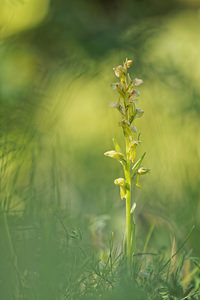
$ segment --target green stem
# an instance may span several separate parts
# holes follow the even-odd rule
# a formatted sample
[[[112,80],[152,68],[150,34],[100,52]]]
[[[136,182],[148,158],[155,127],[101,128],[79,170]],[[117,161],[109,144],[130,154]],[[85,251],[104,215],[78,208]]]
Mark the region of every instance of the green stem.
[[[128,265],[130,268],[131,260],[131,255],[132,257],[131,250],[131,174],[129,154],[129,139],[127,136],[126,141],[126,147],[127,163],[125,175],[126,179],[127,184],[128,182],[129,188],[129,189],[127,193],[126,204],[126,240],[127,244],[126,251]]]
[[[126,253],[127,255],[128,265],[130,265],[131,259],[131,217],[130,210],[131,208],[130,193],[129,191],[127,196],[126,203],[126,227],[127,243],[127,253]]]

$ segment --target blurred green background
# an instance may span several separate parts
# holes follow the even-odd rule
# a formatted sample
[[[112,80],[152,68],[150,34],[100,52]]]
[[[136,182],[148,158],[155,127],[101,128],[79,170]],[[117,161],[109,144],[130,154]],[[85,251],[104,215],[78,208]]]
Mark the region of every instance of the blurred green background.
[[[121,170],[117,163],[103,156],[104,152],[112,149],[112,137],[116,137],[123,144],[123,137],[118,123],[119,117],[118,112],[109,107],[109,102],[115,101],[117,96],[110,86],[115,80],[112,68],[122,63],[126,57],[135,61],[129,73],[145,81],[141,89],[140,107],[145,111],[144,117],[138,121],[137,127],[141,130],[143,142],[139,149],[138,156],[146,151],[145,166],[151,169],[151,174],[142,180],[142,189],[135,189],[133,197],[137,203],[137,237],[138,249],[142,249],[150,226],[155,222],[155,228],[149,247],[155,251],[171,248],[171,240],[175,236],[178,241],[183,240],[193,224],[197,225],[187,246],[197,256],[200,252],[200,187],[199,169],[200,165],[200,80],[200,0],[172,0],[168,1],[150,0],[109,0],[56,1],[44,0],[1,0],[0,23],[0,186],[2,237],[1,242],[2,278],[0,283],[5,299],[12,299],[5,283],[12,280],[15,287],[15,279],[11,267],[6,267],[10,260],[8,248],[9,240],[6,236],[4,228],[7,223],[12,239],[11,243],[18,261],[18,267],[27,279],[28,291],[31,285],[44,296],[36,298],[30,294],[27,299],[45,299],[47,291],[36,284],[38,269],[42,269],[44,278],[49,273],[47,264],[39,262],[34,247],[47,253],[49,248],[49,236],[56,239],[55,224],[59,223],[61,228],[64,221],[68,231],[78,230],[88,244],[91,239],[95,240],[95,230],[103,234],[99,241],[92,241],[101,247],[102,239],[106,241],[111,232],[114,232],[116,244],[122,240],[125,212],[125,203],[120,200],[119,191],[113,183],[114,179],[121,176]],[[57,256],[53,251],[46,260],[53,262]],[[42,240],[46,246],[39,246]],[[6,223],[2,217],[6,213]],[[60,264],[56,260],[54,267]],[[53,293],[52,299],[57,299]]]

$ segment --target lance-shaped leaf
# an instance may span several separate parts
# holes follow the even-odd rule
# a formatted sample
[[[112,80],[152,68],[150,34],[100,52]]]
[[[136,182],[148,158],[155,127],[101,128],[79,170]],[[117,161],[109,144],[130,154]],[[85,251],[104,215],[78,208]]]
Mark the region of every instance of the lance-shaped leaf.
[[[128,87],[129,88],[132,81],[129,73],[127,75],[127,80],[128,84],[127,89],[128,91]]]
[[[136,118],[139,118],[143,116],[144,112],[142,109],[138,108],[136,108]]]
[[[115,147],[115,149],[117,152],[121,152],[121,149],[116,139],[114,137],[112,140]]]
[[[134,162],[136,153],[136,147],[139,143],[139,141],[135,140],[134,140],[130,143],[129,150],[129,159],[133,162]]]
[[[136,162],[132,168],[132,170],[137,170],[140,166],[146,154],[146,152],[144,152],[140,159]]]
[[[128,182],[127,184],[124,178],[118,178],[114,180],[114,182],[116,185],[120,185],[120,192],[121,198],[122,200],[127,198],[127,193],[129,189],[129,187]]]
[[[114,151],[116,150],[110,150],[112,151],[108,151],[104,153],[104,155],[115,159],[119,161],[121,163],[126,162],[125,156],[120,152]]]

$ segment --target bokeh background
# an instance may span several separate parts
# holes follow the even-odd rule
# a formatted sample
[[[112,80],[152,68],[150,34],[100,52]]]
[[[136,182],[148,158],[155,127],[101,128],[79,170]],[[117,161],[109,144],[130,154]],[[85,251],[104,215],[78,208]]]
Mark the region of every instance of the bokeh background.
[[[123,235],[125,204],[120,198],[118,189],[112,182],[123,173],[117,163],[103,156],[104,152],[113,148],[112,137],[116,137],[122,145],[123,137],[118,123],[119,117],[118,112],[109,107],[109,102],[115,101],[117,96],[109,85],[116,80],[112,68],[122,63],[127,57],[135,62],[129,72],[134,76],[143,79],[145,83],[141,87],[140,107],[145,111],[144,117],[139,120],[137,126],[141,132],[143,142],[138,151],[138,157],[146,150],[145,165],[151,169],[151,174],[141,179],[142,189],[136,188],[133,196],[137,204],[136,222],[138,251],[142,249],[149,229],[155,223],[155,227],[150,244],[150,250],[157,251],[168,248],[171,252],[171,244],[174,237],[179,241],[183,240],[193,225],[197,226],[186,246],[199,256],[200,250],[200,174],[200,83],[200,0],[170,0],[166,1],[152,0],[109,0],[56,1],[44,0],[1,0],[0,19],[0,180],[1,217],[6,213],[8,229],[12,238],[11,244],[18,259],[18,266],[24,273],[27,281],[46,299],[47,292],[43,286],[37,287],[37,270],[40,269],[44,282],[49,270],[49,262],[55,260],[54,252],[50,253],[46,265],[35,258],[35,247],[41,243],[47,243],[40,247],[45,253],[49,252],[49,237],[54,236],[55,222],[63,226],[63,219],[68,231],[84,237],[85,241],[93,240],[100,247],[104,247],[110,233],[114,232],[116,245],[120,242]],[[9,281],[16,288],[12,267],[6,267],[10,260],[6,231],[2,229],[1,247],[2,251],[1,260],[3,265],[0,284],[4,292],[4,299],[11,299],[7,287]],[[49,286],[55,278],[48,279]],[[52,225],[44,225],[50,221]],[[27,299],[41,299],[32,297]],[[97,231],[100,237],[96,237]]]

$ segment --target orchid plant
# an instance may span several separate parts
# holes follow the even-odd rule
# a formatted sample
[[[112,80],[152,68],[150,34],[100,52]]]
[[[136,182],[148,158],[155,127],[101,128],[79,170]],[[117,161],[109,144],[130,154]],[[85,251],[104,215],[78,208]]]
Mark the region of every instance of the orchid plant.
[[[133,255],[135,251],[135,231],[134,212],[137,204],[131,200],[132,190],[134,185],[141,187],[139,180],[140,176],[147,174],[150,170],[142,166],[142,163],[146,153],[144,153],[136,162],[136,149],[141,142],[140,137],[140,132],[138,135],[135,123],[137,119],[143,116],[144,112],[142,109],[136,107],[140,93],[136,88],[144,82],[140,79],[136,78],[132,80],[128,72],[128,68],[132,65],[132,60],[126,59],[125,63],[114,68],[113,69],[116,76],[120,81],[112,84],[112,88],[118,92],[119,98],[117,102],[110,103],[111,107],[116,108],[120,113],[122,118],[119,123],[119,124],[123,131],[125,142],[125,153],[123,153],[116,139],[113,139],[115,149],[104,153],[104,155],[115,159],[122,165],[124,173],[124,178],[118,178],[114,180],[115,184],[120,186],[120,191],[121,199],[126,201],[126,228],[124,238],[124,250],[128,265],[130,267],[133,259]]]

